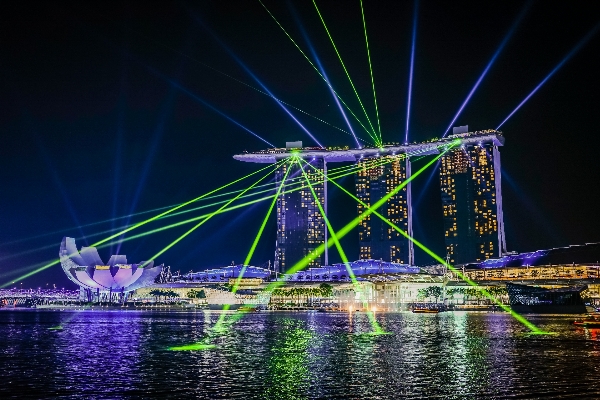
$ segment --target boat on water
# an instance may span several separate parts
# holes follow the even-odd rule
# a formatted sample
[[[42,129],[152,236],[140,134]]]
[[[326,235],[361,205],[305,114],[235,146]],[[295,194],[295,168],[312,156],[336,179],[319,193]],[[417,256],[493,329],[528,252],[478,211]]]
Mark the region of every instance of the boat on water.
[[[247,305],[243,305],[238,308],[238,311],[243,312],[255,312],[259,311],[258,307],[254,306]]]
[[[589,315],[584,318],[580,320],[576,320],[572,323],[577,326],[584,327],[596,327],[594,328],[600,327],[600,315]]]
[[[413,308],[412,311],[414,313],[434,313],[436,314],[440,312],[440,310],[435,308]]]

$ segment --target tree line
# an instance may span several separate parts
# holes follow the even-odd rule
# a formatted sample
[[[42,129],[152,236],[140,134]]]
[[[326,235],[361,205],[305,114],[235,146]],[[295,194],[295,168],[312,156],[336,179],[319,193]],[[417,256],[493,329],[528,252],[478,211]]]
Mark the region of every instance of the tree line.
[[[440,286],[431,286],[419,289],[417,293],[417,299],[422,300],[429,298],[435,298],[435,302],[437,302],[441,299],[442,301],[446,299],[453,300],[457,294],[463,295],[463,301],[468,300],[478,300],[488,299],[488,297],[482,293],[482,289],[484,289],[497,300],[502,301],[508,293],[506,288],[498,286],[484,287],[454,287],[448,288]]]
[[[313,306],[318,299],[319,303],[322,298],[329,298],[333,296],[333,286],[323,282],[319,287],[305,287],[283,288],[276,288],[271,293],[271,303],[289,303],[298,305],[305,304],[309,306]]]

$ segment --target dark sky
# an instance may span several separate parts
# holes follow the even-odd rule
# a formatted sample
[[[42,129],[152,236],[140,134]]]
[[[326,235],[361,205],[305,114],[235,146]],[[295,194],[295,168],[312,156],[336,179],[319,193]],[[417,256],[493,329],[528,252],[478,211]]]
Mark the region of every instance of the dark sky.
[[[312,145],[311,140],[272,99],[206,66],[258,88],[259,84],[231,56],[223,44],[279,98],[338,127],[347,128],[326,86],[258,1],[166,2],[42,2],[2,1],[0,13],[0,284],[8,283],[37,266],[56,258],[62,236],[76,237],[79,246],[89,244],[109,234],[92,235],[126,224],[128,219],[94,225],[88,224],[186,201],[258,169],[256,165],[233,161],[232,154],[269,147],[207,106],[203,100],[278,147],[293,139]],[[556,72],[502,128],[507,142],[502,149],[504,213],[509,250],[526,251],[600,240],[597,188],[600,179],[599,148],[600,34],[595,35]],[[519,1],[486,2],[430,1],[419,4],[409,139],[415,142],[442,135],[526,3]],[[599,2],[534,1],[454,125],[468,125],[473,130],[495,128],[600,21]],[[384,142],[403,141],[405,128],[414,2],[364,0],[364,7]],[[156,260],[180,271],[198,270],[243,261],[268,208],[268,201],[215,217]],[[320,9],[370,117],[375,115],[359,1],[318,1]],[[304,50],[309,51],[301,29],[306,32],[335,88],[358,115],[360,108],[311,1],[265,1],[266,5]],[[427,186],[428,172],[414,181],[415,237],[443,256],[444,252],[438,175]],[[186,225],[123,243],[119,251],[135,263],[152,256],[192,226]],[[352,137],[293,109],[293,113],[324,145],[352,145]],[[356,215],[354,203],[332,188],[329,206],[334,227],[339,228]],[[73,287],[57,264],[24,280],[24,287],[52,285]],[[273,217],[251,262],[257,266],[274,257],[275,225]],[[347,235],[343,243],[350,259],[357,259],[357,234]],[[130,234],[154,229],[182,218],[147,225]],[[417,264],[431,263],[427,255],[417,253]],[[104,260],[117,249],[99,249]],[[352,176],[341,180],[348,189],[354,185]],[[130,223],[140,221],[152,213],[130,218]]]

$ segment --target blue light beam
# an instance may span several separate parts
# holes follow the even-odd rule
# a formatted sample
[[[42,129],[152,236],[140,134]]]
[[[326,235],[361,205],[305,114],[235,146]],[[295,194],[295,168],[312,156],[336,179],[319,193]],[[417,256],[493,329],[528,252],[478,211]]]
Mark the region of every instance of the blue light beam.
[[[517,111],[541,88],[561,67],[576,53],[594,36],[600,27],[600,22],[566,55],[563,59],[525,98],[498,126],[496,129],[497,130]]]
[[[467,97],[460,107],[458,111],[447,128],[442,137],[446,137],[450,129],[454,124],[460,115],[474,93],[480,84],[483,79],[486,75],[495,61],[515,31],[520,22],[530,7],[532,2],[530,0],[524,7],[519,14],[516,19],[511,28],[501,43],[498,49],[495,53],[479,78],[469,93]]]
[[[140,199],[146,182],[154,161],[155,161],[155,156],[161,142],[166,124],[170,115],[171,115],[175,96],[175,88],[171,87],[168,92],[167,97],[162,106],[158,118],[157,124],[154,131],[141,172],[141,176],[139,177],[137,186],[129,211],[128,217],[125,224],[127,226],[129,224]],[[124,235],[119,238],[115,254],[120,254],[122,242]]]
[[[406,127],[404,144],[408,143],[409,127],[410,115],[411,103],[412,91],[413,75],[414,59],[416,39],[417,20],[419,0],[415,0],[414,6],[413,21],[412,42],[410,63],[409,82],[408,93],[407,106]]]
[[[194,19],[207,30],[211,35],[223,48],[246,72],[249,76],[253,78],[256,83],[260,85],[265,92],[275,101],[297,124],[319,147],[324,147],[293,114],[282,102],[278,100],[278,99],[246,65],[242,62],[240,58],[236,56],[233,52],[221,39],[217,37],[215,33],[211,30],[197,17]]]
[[[188,96],[204,105],[231,122],[246,131],[265,143],[272,147],[276,147],[275,146],[260,136],[232,118],[209,103],[200,97],[196,94],[192,92],[170,78],[148,66],[146,67],[153,73],[165,80],[170,84],[184,93],[188,95]]]
[[[309,48],[315,62],[326,83],[331,94],[339,110],[342,115],[345,122],[353,136],[356,144],[359,149],[363,147],[360,142],[353,129],[339,101],[335,91],[322,65],[314,47],[311,42],[306,31],[303,27],[300,21],[296,12],[291,3],[289,5],[293,16],[295,21],[301,32],[306,43]]]

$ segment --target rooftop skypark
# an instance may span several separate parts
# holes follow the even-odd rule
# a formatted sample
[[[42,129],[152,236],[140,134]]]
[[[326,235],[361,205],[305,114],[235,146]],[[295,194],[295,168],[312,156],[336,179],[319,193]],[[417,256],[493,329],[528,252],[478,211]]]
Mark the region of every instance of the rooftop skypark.
[[[505,139],[502,132],[494,129],[476,131],[450,135],[445,138],[435,138],[421,142],[402,144],[395,143],[389,144],[384,144],[380,147],[372,146],[366,146],[362,148],[334,147],[302,147],[302,142],[287,142],[293,145],[282,148],[273,148],[252,152],[245,152],[241,154],[234,155],[233,158],[239,161],[255,163],[273,163],[279,160],[289,157],[293,154],[297,154],[303,158],[322,157],[328,162],[348,162],[355,161],[363,157],[404,154],[408,156],[419,156],[439,154],[439,147],[452,143],[455,139],[459,138],[462,145],[491,144],[495,146],[504,146]]]

